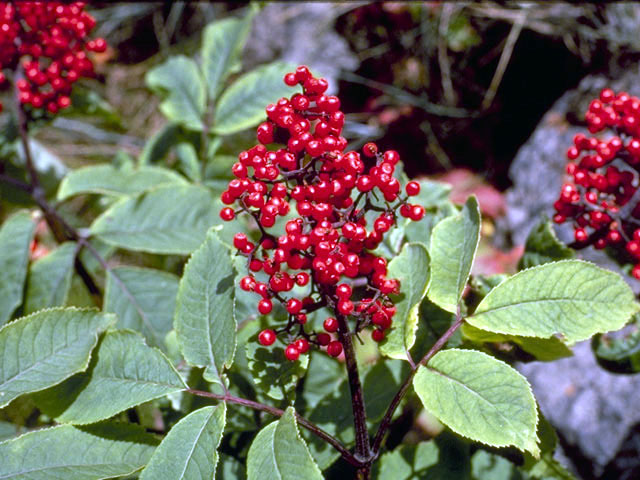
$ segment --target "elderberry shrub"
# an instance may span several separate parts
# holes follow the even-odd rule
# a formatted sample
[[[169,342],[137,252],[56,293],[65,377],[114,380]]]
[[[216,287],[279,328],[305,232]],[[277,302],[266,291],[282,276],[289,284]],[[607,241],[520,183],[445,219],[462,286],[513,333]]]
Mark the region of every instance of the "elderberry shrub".
[[[272,311],[274,300],[284,304],[289,320],[280,328],[263,330],[258,337],[259,343],[267,347],[275,342],[278,335],[285,334],[288,342],[285,352],[286,359],[295,361],[312,346],[325,347],[328,355],[336,357],[342,353],[342,343],[332,335],[341,328],[339,318],[353,320],[356,333],[373,326],[372,337],[376,342],[382,341],[391,325],[396,310],[389,295],[400,291],[399,281],[387,277],[387,261],[372,252],[382,241],[385,234],[395,225],[398,214],[418,222],[426,213],[422,206],[408,203],[408,197],[420,194],[420,184],[410,181],[402,194],[400,183],[393,175],[400,158],[395,150],[380,152],[374,143],[365,144],[361,153],[345,150],[348,142],[341,135],[345,117],[338,97],[324,94],[329,84],[325,79],[314,77],[306,66],[299,66],[295,72],[286,74],[283,81],[290,86],[301,85],[303,90],[266,107],[267,120],[257,127],[257,145],[241,153],[232,168],[235,177],[221,196],[223,203],[234,206],[223,208],[220,214],[223,220],[231,221],[239,214],[251,215],[262,234],[256,244],[244,233],[236,233],[233,242],[239,253],[247,257],[249,274],[241,280],[240,287],[261,297],[257,305],[258,313],[265,315]],[[324,332],[306,331],[307,315],[326,306],[335,313],[323,321]],[[299,216],[286,222],[283,232],[274,230],[277,217],[288,215],[294,203]],[[286,296],[297,286],[308,289],[304,297]],[[378,215],[368,231],[365,215],[374,211]],[[363,297],[354,295],[354,288],[362,289]],[[267,281],[259,281],[256,277],[262,271]]]
[[[601,91],[599,98],[592,101],[585,116],[590,134],[595,134],[607,130],[614,134],[605,139],[579,134],[574,137],[574,145],[568,149],[567,156],[570,161],[565,170],[571,179],[562,186],[560,197],[554,204],[556,212],[553,220],[557,223],[563,223],[569,219],[573,220],[575,242],[572,246],[582,248],[591,245],[598,249],[610,247],[634,264],[630,274],[640,280],[640,189],[638,185],[638,169],[640,165],[640,99],[625,92],[615,93],[607,87]]]
[[[19,101],[24,106],[29,106],[25,110],[27,114],[42,110],[52,115],[71,105],[70,93],[73,84],[81,77],[91,77],[94,73],[93,64],[86,52],[105,52],[107,45],[103,38],[89,40],[88,36],[95,26],[95,19],[84,10],[86,2],[65,3],[61,2],[24,2],[0,2],[0,88],[9,86],[2,68],[16,71],[16,86],[19,91]]]

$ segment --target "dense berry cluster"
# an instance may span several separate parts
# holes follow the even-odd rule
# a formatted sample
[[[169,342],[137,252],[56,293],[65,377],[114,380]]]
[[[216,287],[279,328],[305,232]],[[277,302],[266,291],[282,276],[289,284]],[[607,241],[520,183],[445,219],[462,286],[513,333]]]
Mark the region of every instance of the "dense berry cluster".
[[[15,2],[0,2],[0,88],[8,83],[1,69],[19,70],[16,80],[20,102],[35,110],[44,109],[52,114],[71,105],[70,95],[72,84],[80,78],[93,75],[93,65],[86,52],[105,52],[106,44],[104,39],[87,40],[87,36],[95,26],[95,19],[84,10],[85,2],[64,3],[60,2],[47,2],[17,1]]]
[[[570,161],[566,169],[572,180],[563,185],[559,199],[553,204],[557,212],[553,219],[557,224],[572,218],[575,229],[575,247],[580,248],[592,245],[599,250],[609,246],[624,254],[633,265],[632,275],[640,280],[640,190],[638,186],[638,173],[640,166],[640,99],[625,92],[615,93],[610,89],[603,89],[599,98],[592,101],[585,117],[592,135],[607,130],[612,133],[606,138],[591,137],[581,134],[575,136],[573,146],[568,149],[567,156]]]
[[[409,181],[403,194],[398,180],[393,175],[400,156],[394,150],[380,152],[374,143],[363,146],[363,154],[353,151],[345,152],[347,142],[341,134],[345,119],[338,97],[324,94],[328,86],[326,79],[313,77],[305,65],[283,77],[288,86],[302,85],[302,91],[266,107],[267,120],[257,128],[258,144],[240,154],[232,169],[234,177],[222,195],[222,203],[235,206],[222,208],[221,217],[228,222],[241,212],[251,216],[261,234],[255,243],[244,233],[235,234],[234,247],[248,258],[249,274],[241,279],[240,288],[260,295],[257,310],[264,316],[272,311],[274,300],[282,303],[289,317],[281,328],[262,330],[258,339],[263,346],[272,345],[279,334],[286,334],[286,358],[295,360],[313,345],[324,347],[330,356],[339,356],[344,348],[334,332],[349,334],[373,326],[372,339],[382,342],[396,310],[388,294],[399,292],[399,281],[387,277],[387,261],[372,253],[396,222],[397,215],[419,221],[425,214],[423,206],[406,203],[409,196],[419,194],[420,184]],[[323,322],[323,332],[307,332],[307,314],[327,307],[332,313]],[[278,217],[288,216],[293,207],[298,214],[281,225],[277,224]],[[293,289],[306,292],[296,296]]]

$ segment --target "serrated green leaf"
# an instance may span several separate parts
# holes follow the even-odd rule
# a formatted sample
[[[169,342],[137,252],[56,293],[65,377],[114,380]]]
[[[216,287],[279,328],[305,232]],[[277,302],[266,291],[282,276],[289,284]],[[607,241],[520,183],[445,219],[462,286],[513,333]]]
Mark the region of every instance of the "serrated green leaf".
[[[70,172],[63,178],[58,189],[57,200],[63,200],[72,196],[89,193],[119,196],[137,194],[155,187],[163,185],[187,185],[187,181],[183,177],[172,171],[165,168],[154,166],[144,166],[134,169],[129,166],[118,168],[112,165],[96,165],[79,168]]]
[[[480,239],[480,212],[475,196],[470,196],[461,212],[454,217],[448,217],[437,224],[433,231],[429,252],[431,259],[431,281],[428,296],[431,301],[447,311],[453,312],[457,310],[462,293],[467,283]]]
[[[508,365],[486,354],[471,350],[449,349],[438,353],[429,362],[426,367],[420,367],[413,381],[414,387],[426,409],[455,432],[468,438],[496,447],[511,446],[539,455],[538,439],[536,433],[538,417],[535,401],[529,385],[524,377]]]
[[[394,450],[381,456],[375,467],[374,479],[379,480],[466,480],[470,480],[470,467],[468,447],[460,440],[455,439],[453,435],[445,433],[440,435],[433,440],[412,445],[401,445]]]
[[[468,324],[463,324],[461,331],[465,337],[477,343],[495,343],[512,342],[519,346],[522,350],[532,355],[537,359],[541,361],[551,361],[572,356],[573,354],[570,348],[557,337],[544,338],[526,337],[511,335],[498,334],[479,329]]]
[[[179,279],[175,275],[162,271],[136,267],[123,266],[112,268],[108,271],[103,310],[114,313],[118,316],[117,328],[132,329],[142,333],[150,346],[154,346],[166,350],[165,338],[173,326],[173,315],[175,311]]]
[[[198,131],[203,129],[202,115],[204,114],[206,103],[206,95],[205,86],[197,64],[191,59],[183,55],[177,55],[171,57],[162,64],[149,71],[146,76],[146,83],[154,92],[167,96],[160,106],[160,110],[169,120],[182,124],[187,128]]]
[[[253,382],[259,390],[271,398],[278,400],[292,400],[294,391],[298,382],[305,374],[309,361],[308,355],[303,355],[295,362],[288,361],[284,355],[284,350],[280,345],[267,348],[261,347],[255,339],[247,344],[247,359]]]
[[[427,209],[424,219],[417,222],[409,221],[405,224],[404,233],[408,242],[418,242],[429,247],[433,230],[437,224],[445,218],[460,214],[454,204],[447,200],[445,200],[438,205],[437,208]]]
[[[53,479],[98,480],[128,475],[142,468],[150,458],[158,442],[153,435],[145,433],[144,429],[130,424],[100,424],[89,427],[79,428],[67,425],[44,429],[25,434],[17,438],[0,443],[0,478],[15,480],[49,480]]]
[[[66,242],[45,256],[37,260],[31,265],[28,276],[24,310],[25,315],[41,309],[59,306],[64,306],[67,300],[74,269],[74,262],[77,250],[77,244],[73,242]]]
[[[560,262],[549,263],[522,271],[499,284],[480,302],[473,315],[466,319],[470,324],[481,329],[499,333],[546,338],[559,333],[569,344],[586,339],[597,333],[620,329],[632,315],[640,309],[630,288],[619,275],[586,262],[575,260],[568,260]]]
[[[247,461],[247,475],[249,480],[263,480],[267,479],[290,480],[298,480],[302,478],[306,480],[322,480],[322,474],[312,458],[306,445],[300,436],[297,427],[293,408],[289,407],[281,418],[261,430],[255,438],[249,450]]]
[[[4,359],[0,367],[0,408],[5,406],[20,395],[48,388],[87,368],[92,349],[96,345],[99,333],[105,330],[115,322],[115,317],[94,311],[71,308],[57,308],[38,312],[5,325],[0,331],[0,358]]]
[[[97,218],[92,225],[89,232],[107,243],[129,250],[163,254],[188,254],[194,251],[203,241],[209,228],[220,223],[212,195],[205,187],[191,186],[165,186],[145,192],[137,196],[120,200]]]
[[[216,109],[216,116],[213,128],[213,132],[220,135],[229,135],[254,126],[266,117],[265,106],[276,101],[281,98],[290,96],[296,91],[291,87],[286,86],[283,81],[283,76],[287,73],[295,70],[294,66],[279,62],[275,62],[263,66],[241,76],[229,87],[225,90],[218,102]]]
[[[558,240],[553,229],[552,222],[547,218],[545,218],[532,229],[526,241],[525,250],[518,264],[518,269],[520,270],[554,261],[575,258],[575,251],[571,249]]]
[[[35,223],[27,211],[19,211],[8,218],[2,225],[0,229],[0,273],[0,326],[6,323],[11,317],[16,308],[21,305],[29,258],[30,244],[33,238],[35,227]]]
[[[240,69],[241,53],[251,27],[251,22],[255,14],[255,9],[251,8],[248,13],[243,19],[229,18],[214,22],[206,26],[202,38],[202,68],[205,80],[208,87],[209,100],[214,101],[222,89],[225,81],[230,74],[237,73]]]
[[[223,403],[215,407],[211,406],[202,408],[191,413],[179,421],[169,432],[151,458],[147,466],[140,475],[140,480],[212,480],[215,475],[218,458],[217,448],[221,440],[225,424],[226,407]]]
[[[146,345],[143,338],[133,331],[116,330],[107,332],[93,354],[89,368],[86,372],[76,376],[46,392],[42,392],[36,396],[36,401],[41,408],[60,423],[87,424],[103,420],[131,407],[185,389],[184,382],[165,356],[158,350]]]
[[[415,343],[417,329],[419,317],[418,312],[420,303],[426,294],[430,279],[429,254],[424,246],[417,243],[405,245],[399,255],[390,262],[387,275],[391,278],[400,279],[401,293],[395,301],[397,312],[394,317],[393,326],[386,339],[380,346],[380,350],[383,354],[392,358],[407,360],[407,353]]]
[[[201,247],[194,252],[184,269],[184,273],[179,285],[177,306],[174,321],[178,342],[185,358],[189,364],[208,368],[212,367],[218,372],[230,367],[233,360],[236,344],[236,325],[233,308],[235,271],[227,248],[219,239],[215,231],[210,231]],[[213,380],[212,376],[205,374],[206,380]]]

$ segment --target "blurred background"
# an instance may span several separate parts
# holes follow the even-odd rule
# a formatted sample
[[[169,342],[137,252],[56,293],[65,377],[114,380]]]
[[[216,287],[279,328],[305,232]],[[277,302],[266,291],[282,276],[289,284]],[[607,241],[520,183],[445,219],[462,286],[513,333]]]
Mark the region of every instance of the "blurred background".
[[[544,213],[550,213],[562,182],[566,151],[574,134],[586,128],[582,117],[590,101],[605,85],[640,96],[640,5],[635,3],[521,2],[373,2],[289,3],[265,2],[255,20],[242,57],[245,70],[274,59],[309,65],[314,73],[327,77],[348,116],[345,134],[355,147],[374,140],[381,148],[398,150],[410,177],[427,176],[452,183],[454,202],[473,192],[479,197],[484,221],[478,273],[514,272],[527,234]],[[167,123],[157,107],[160,101],[145,85],[145,73],[174,53],[196,55],[204,26],[214,20],[243,15],[248,3],[175,2],[94,2],[92,9],[98,25],[94,35],[106,37],[110,49],[96,57],[98,77],[88,85],[105,100],[96,118],[58,118],[51,128],[42,129],[36,136],[63,168],[109,161],[122,150],[137,158],[147,140]],[[574,357],[547,365],[529,364],[521,368],[532,382],[542,410],[559,431],[562,459],[581,478],[640,479],[640,410],[639,405],[640,381],[633,376],[618,376],[599,370],[587,345],[577,345]],[[605,263],[592,251],[582,255]]]

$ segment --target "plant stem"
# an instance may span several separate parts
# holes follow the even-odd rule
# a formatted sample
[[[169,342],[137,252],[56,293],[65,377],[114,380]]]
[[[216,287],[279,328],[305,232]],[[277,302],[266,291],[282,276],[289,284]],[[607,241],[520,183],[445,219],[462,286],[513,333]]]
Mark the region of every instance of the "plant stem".
[[[352,407],[354,419],[355,435],[356,444],[355,455],[357,459],[368,465],[371,460],[371,451],[368,432],[366,422],[366,413],[363,394],[350,330],[346,318],[336,312],[336,317],[339,325],[338,332],[339,339],[343,346],[346,365],[352,401]]]
[[[390,404],[380,424],[374,440],[372,449],[375,455],[377,456],[384,436],[390,425],[393,414],[406,393],[419,367],[426,365],[429,360],[444,347],[447,342],[457,330],[464,322],[464,318],[462,318],[458,309],[455,322],[449,328],[436,342],[420,361],[416,365],[409,374],[396,394]]]
[[[265,412],[278,417],[282,417],[286,411],[257,402],[232,395],[228,393],[223,395],[209,392],[192,389],[187,389],[186,392],[194,395],[218,400],[248,407],[256,410]],[[340,452],[343,458],[352,465],[356,467],[361,467],[362,463],[334,437],[316,425],[295,412],[295,416],[298,423],[331,445]]]

